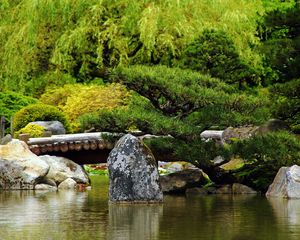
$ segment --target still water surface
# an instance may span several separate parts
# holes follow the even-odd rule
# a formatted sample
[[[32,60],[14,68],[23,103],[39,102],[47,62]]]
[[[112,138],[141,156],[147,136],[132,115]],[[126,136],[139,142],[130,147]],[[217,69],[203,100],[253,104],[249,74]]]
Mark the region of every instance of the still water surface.
[[[36,192],[30,191],[16,192],[0,192],[0,239],[11,239],[15,240],[22,239],[101,239],[124,240],[130,239],[137,240],[163,240],[167,239],[176,240],[191,240],[196,239],[219,240],[282,240],[287,239],[300,240],[300,200],[289,200],[268,199],[258,196],[205,196],[199,197],[165,196],[164,203],[159,205],[114,205],[108,204],[108,178],[96,176],[92,178],[93,190],[82,192],[64,191],[58,192]]]

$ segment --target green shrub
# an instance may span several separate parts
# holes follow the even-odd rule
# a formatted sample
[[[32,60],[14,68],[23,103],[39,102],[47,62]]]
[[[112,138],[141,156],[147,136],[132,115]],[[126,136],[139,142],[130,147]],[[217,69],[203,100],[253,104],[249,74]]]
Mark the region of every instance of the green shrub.
[[[294,135],[290,134],[287,132],[275,132],[262,135],[257,135],[249,139],[234,142],[229,148],[230,156],[239,156],[246,161],[245,167],[241,171],[236,173],[236,175],[240,180],[245,182],[260,190],[265,191],[272,182],[279,168],[283,166],[290,166],[294,164],[300,164],[300,140]]]
[[[42,104],[32,104],[34,105],[30,105],[23,108],[15,114],[13,126],[14,126],[14,130],[17,131],[26,126],[28,123],[36,121],[52,121],[56,120],[61,122],[63,124],[67,131],[69,131],[69,124],[67,119],[65,115],[59,110],[55,107],[50,105]]]
[[[33,98],[22,95],[17,93],[11,92],[0,92],[0,114],[6,118],[7,128],[10,124],[11,117],[18,111],[22,108],[30,104],[36,103],[39,101],[38,100]]]
[[[31,138],[32,137],[41,137],[43,136],[45,132],[45,128],[42,126],[35,124],[29,123],[23,128],[18,131],[14,134],[16,138],[18,138],[20,134],[29,134]]]

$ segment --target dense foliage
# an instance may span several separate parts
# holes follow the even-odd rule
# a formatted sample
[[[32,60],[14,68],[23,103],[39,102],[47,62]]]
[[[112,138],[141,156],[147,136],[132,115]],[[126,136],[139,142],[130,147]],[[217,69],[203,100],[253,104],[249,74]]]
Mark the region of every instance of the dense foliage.
[[[163,1],[148,0],[144,1],[119,0],[89,1],[79,0],[71,1],[67,0],[39,1],[30,0],[26,1],[15,0],[1,3],[0,12],[0,64],[6,67],[0,69],[0,89],[9,89],[37,95],[41,94],[47,85],[59,85],[72,82],[88,82],[96,76],[105,75],[107,68],[119,65],[138,64],[176,64],[176,60],[183,52],[186,46],[196,38],[204,29],[212,28],[225,31],[234,41],[237,50],[243,60],[253,66],[261,65],[261,57],[254,50],[253,46],[257,45],[259,39],[255,36],[257,12],[264,12],[261,0],[243,1],[227,0],[226,4],[221,1],[199,0]]]
[[[261,25],[261,39],[263,43],[262,48],[266,58],[266,63],[273,68],[275,76],[272,81],[285,82],[295,78],[299,78],[300,74],[299,63],[300,65],[300,58],[299,54],[300,48],[300,28],[299,24],[300,20],[300,7],[298,2],[295,5],[288,8],[282,8],[284,9],[277,8],[274,10],[267,12]]]
[[[61,120],[69,130],[108,131],[122,132],[139,130],[146,133],[170,136],[159,140],[148,141],[148,145],[163,156],[191,161],[212,175],[214,170],[210,160],[217,155],[238,155],[248,161],[247,169],[240,174],[241,179],[249,179],[253,186],[264,189],[271,177],[259,181],[260,174],[264,171],[273,176],[276,169],[282,165],[295,163],[299,148],[293,135],[286,133],[254,137],[248,141],[235,142],[231,147],[222,149],[209,142],[200,141],[200,133],[205,129],[223,129],[227,127],[251,124],[260,125],[272,117],[286,121],[295,134],[300,131],[299,100],[300,29],[299,24],[300,9],[298,1],[264,0],[182,0],[178,1],[132,0],[72,0],[39,0],[5,0],[0,2],[0,114],[9,118],[22,108],[15,116],[15,130],[23,128],[28,122],[38,120]],[[37,99],[22,96],[18,93],[38,98],[47,105],[26,105],[37,103]],[[68,123],[67,118],[71,119],[71,128]]]
[[[244,85],[254,85],[260,83],[260,77],[258,72],[257,72],[244,62],[240,56],[236,46],[231,38],[227,34],[225,31],[217,30],[204,30],[203,33],[189,44],[184,51],[181,57],[183,67],[210,74],[212,76],[223,80],[228,83],[237,83],[241,87]]]
[[[45,93],[40,97],[41,102],[59,107],[67,116],[70,121],[75,122],[78,117],[86,113],[91,113],[96,112],[103,109],[112,109],[126,105],[130,97],[130,92],[123,86],[119,84],[99,85],[95,85],[69,84],[59,88],[51,88],[45,91]]]
[[[300,133],[300,79],[296,79],[283,84],[276,84],[271,87],[271,90],[274,106],[273,108],[274,114],[277,118],[284,120],[289,123],[292,129],[296,133]]]
[[[134,66],[127,68],[119,67],[112,73],[111,81],[119,82],[134,90],[151,101],[153,106],[160,111],[164,115],[187,121],[190,124],[204,128],[213,125],[237,125],[254,123],[258,124],[263,122],[270,117],[267,107],[269,103],[266,94],[246,92],[240,92],[233,87],[223,83],[219,80],[192,71],[175,68],[169,68],[162,66],[151,67],[141,66]]]

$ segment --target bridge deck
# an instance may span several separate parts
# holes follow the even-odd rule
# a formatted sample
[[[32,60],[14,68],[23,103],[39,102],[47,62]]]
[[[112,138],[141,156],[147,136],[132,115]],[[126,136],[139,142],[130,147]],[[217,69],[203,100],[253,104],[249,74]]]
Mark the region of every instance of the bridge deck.
[[[45,154],[61,156],[67,156],[71,154],[74,160],[74,156],[85,155],[94,155],[92,154],[87,154],[92,150],[101,150],[106,156],[109,152],[114,146],[114,142],[113,139],[119,139],[123,134],[117,134],[105,132],[96,132],[94,133],[82,133],[74,134],[58,135],[54,135],[50,137],[32,138],[28,139],[27,143],[31,151],[37,155],[43,155]],[[83,150],[88,151],[84,153],[80,154],[78,153]]]

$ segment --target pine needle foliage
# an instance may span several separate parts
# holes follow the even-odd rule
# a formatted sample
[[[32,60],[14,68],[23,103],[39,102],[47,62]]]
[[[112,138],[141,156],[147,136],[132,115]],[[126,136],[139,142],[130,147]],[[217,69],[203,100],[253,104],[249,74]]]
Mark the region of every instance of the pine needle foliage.
[[[132,66],[127,68],[122,67],[116,68],[111,77],[111,81],[121,83],[148,99],[156,109],[160,110],[165,116],[175,117],[182,120],[185,119],[202,126],[206,126],[210,124],[225,125],[235,125],[251,123],[261,123],[268,119],[270,115],[268,108],[269,104],[267,95],[263,94],[246,92],[241,92],[233,87],[224,83],[217,79],[188,70],[184,70],[177,68],[169,68],[165,66],[155,66],[151,67],[143,66]]]

